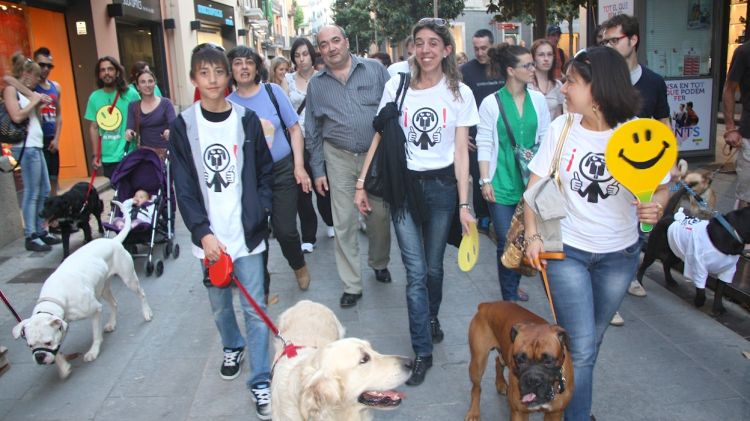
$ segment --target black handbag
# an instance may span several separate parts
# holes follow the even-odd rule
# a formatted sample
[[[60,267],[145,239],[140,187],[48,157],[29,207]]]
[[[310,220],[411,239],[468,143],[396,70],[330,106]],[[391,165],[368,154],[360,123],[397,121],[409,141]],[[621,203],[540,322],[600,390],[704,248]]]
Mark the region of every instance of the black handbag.
[[[389,103],[380,111],[373,124],[377,132],[381,134],[381,140],[377,147],[365,176],[364,188],[368,193],[379,197],[383,197],[390,181],[386,173],[389,166],[388,158],[388,154],[384,152],[384,145],[387,141],[385,137],[388,135],[390,141],[395,141],[393,144],[404,145],[406,140],[400,127],[398,127],[398,121],[408,88],[410,81],[410,75],[407,73],[399,73],[400,80],[394,101]],[[387,127],[388,123],[395,123],[395,126]],[[405,171],[405,154],[403,157],[404,162],[403,166]],[[392,137],[398,136],[398,139],[390,139]],[[404,182],[403,179],[396,182]],[[399,176],[393,173],[393,176]]]
[[[3,100],[0,97],[0,142],[15,145],[26,141],[28,132],[29,118],[20,123],[15,123],[12,119]]]

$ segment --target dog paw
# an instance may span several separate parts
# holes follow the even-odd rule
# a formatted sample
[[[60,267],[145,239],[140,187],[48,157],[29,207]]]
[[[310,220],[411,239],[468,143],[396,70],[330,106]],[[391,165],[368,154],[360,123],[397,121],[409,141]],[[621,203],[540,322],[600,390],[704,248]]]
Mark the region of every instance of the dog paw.
[[[91,362],[95,360],[98,356],[98,351],[89,351],[84,355],[83,360],[86,362]]]
[[[64,368],[65,369],[61,368],[57,371],[59,372],[59,377],[62,379],[66,379],[70,374],[72,370],[69,365],[68,367]]]
[[[723,315],[727,313],[727,311],[725,307],[721,306],[722,307],[712,309],[712,316],[714,317],[718,317]]]
[[[153,313],[150,308],[143,311],[143,316],[146,322],[147,321],[151,321],[153,317]]]
[[[694,298],[694,306],[698,308],[703,306],[705,304],[706,298],[705,296],[701,296],[699,295]]]
[[[116,327],[116,324],[114,323],[107,323],[104,327],[103,331],[109,333],[114,331]]]

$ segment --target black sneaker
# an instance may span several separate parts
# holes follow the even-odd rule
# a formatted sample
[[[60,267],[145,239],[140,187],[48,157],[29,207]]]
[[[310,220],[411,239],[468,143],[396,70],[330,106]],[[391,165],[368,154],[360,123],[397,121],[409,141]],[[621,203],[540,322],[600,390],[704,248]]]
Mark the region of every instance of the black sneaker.
[[[422,384],[425,378],[427,370],[432,367],[432,356],[417,356],[413,363],[412,374],[410,378],[406,381],[406,385],[415,386]]]
[[[27,251],[42,252],[51,251],[51,247],[42,241],[36,234],[32,234],[32,236],[25,239],[25,247]]]
[[[444,333],[441,328],[439,320],[436,318],[432,318],[430,321],[430,327],[432,339],[432,343],[434,344],[442,342],[444,338]]]
[[[259,419],[264,420],[271,420],[272,411],[271,410],[271,394],[270,383],[267,381],[255,383],[251,387],[251,397],[256,406],[256,414]]]
[[[38,235],[39,240],[40,239],[46,244],[50,246],[53,245],[59,244],[63,241],[61,239],[45,231],[42,234]]]
[[[222,379],[228,380],[232,380],[238,377],[241,371],[241,364],[244,358],[244,349],[242,348],[233,349],[229,348],[224,348],[224,360],[220,369],[220,375]]]

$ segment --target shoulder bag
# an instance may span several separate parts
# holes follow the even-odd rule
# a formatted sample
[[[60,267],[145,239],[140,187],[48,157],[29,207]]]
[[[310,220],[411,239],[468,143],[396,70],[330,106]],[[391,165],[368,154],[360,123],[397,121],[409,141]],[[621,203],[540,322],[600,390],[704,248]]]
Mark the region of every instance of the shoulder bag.
[[[383,198],[392,180],[397,183],[404,183],[403,179],[398,180],[401,174],[391,174],[387,169],[392,164],[396,165],[401,163],[388,162],[390,154],[384,151],[389,145],[398,146],[405,150],[406,139],[400,127],[396,127],[410,82],[410,75],[406,73],[400,73],[400,82],[394,100],[383,107],[375,118],[373,125],[377,132],[381,134],[381,138],[365,176],[364,187],[367,193]],[[405,171],[405,152],[398,158],[403,161],[403,171]],[[396,123],[394,127],[391,123]]]
[[[6,143],[12,145],[22,144],[21,151],[14,166],[7,170],[3,169],[0,169],[1,172],[12,172],[19,167],[22,158],[25,151],[26,141],[28,135],[29,117],[20,123],[15,123],[12,119],[9,113],[2,97],[0,95],[0,143]],[[18,92],[16,96],[20,99]]]
[[[535,143],[530,149],[517,144],[509,123],[507,116],[498,93],[494,95],[510,141],[512,150],[514,154],[516,165],[519,171],[524,186],[527,186],[530,175],[530,172],[528,168],[528,164],[535,155],[539,145]]]
[[[524,203],[523,198],[517,206],[514,212],[509,229],[507,233],[505,247],[501,258],[501,262],[506,268],[520,272],[523,276],[534,276],[537,272],[532,268],[522,264],[525,250]],[[573,115],[568,113],[564,127],[558,140],[549,171],[548,176],[542,179],[537,183],[551,183],[550,187],[554,187],[558,194],[561,186],[558,170],[563,148],[571,126],[573,121]]]
[[[279,118],[280,124],[283,132],[287,141],[291,146],[291,140],[289,135],[288,130],[284,122],[282,114],[281,114],[279,105],[273,91],[271,84],[264,83],[265,90],[266,90],[275,109]]]

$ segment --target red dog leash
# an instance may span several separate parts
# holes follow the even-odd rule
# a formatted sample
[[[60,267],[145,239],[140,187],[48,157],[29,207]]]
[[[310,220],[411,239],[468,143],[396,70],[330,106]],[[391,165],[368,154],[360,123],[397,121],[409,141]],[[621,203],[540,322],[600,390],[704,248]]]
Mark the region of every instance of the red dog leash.
[[[20,323],[21,319],[18,314],[8,300],[2,291],[1,289],[0,292],[0,297],[18,322]]]
[[[208,259],[204,259],[204,266],[208,269],[210,281],[214,287],[227,288],[232,281],[237,286],[248,302],[274,335],[280,340],[284,346],[282,354],[290,358],[296,357],[298,349],[303,348],[300,346],[296,346],[292,343],[285,340],[270,318],[257,303],[235,275],[233,271],[233,264],[230,256],[222,251],[219,259],[215,262],[211,263]]]

